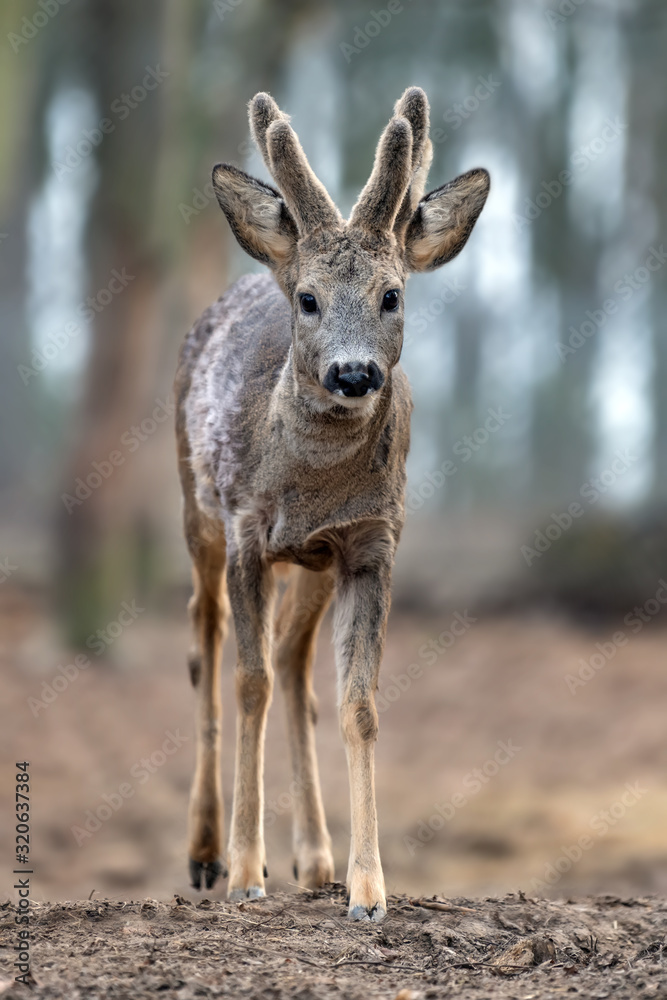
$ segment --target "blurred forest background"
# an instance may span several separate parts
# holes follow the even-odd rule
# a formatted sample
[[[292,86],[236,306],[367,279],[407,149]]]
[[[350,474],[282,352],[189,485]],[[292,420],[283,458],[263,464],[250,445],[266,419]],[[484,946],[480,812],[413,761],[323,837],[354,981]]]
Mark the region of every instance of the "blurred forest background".
[[[407,523],[397,564],[388,674],[400,674],[424,643],[466,610],[478,624],[387,717],[385,813],[403,810],[383,827],[394,873],[403,884],[471,887],[517,885],[522,875],[517,844],[536,850],[536,872],[616,789],[649,773],[655,781],[643,820],[600,872],[620,871],[630,886],[656,887],[657,871],[666,870],[665,690],[662,580],[667,574],[667,229],[667,11],[662,0],[378,0],[377,4],[305,0],[5,0],[0,8],[0,602],[11,726],[3,738],[9,756],[30,737],[43,768],[59,788],[62,816],[43,805],[43,856],[68,860],[70,876],[46,864],[53,890],[174,885],[158,866],[162,850],[179,873],[190,758],[158,774],[122,834],[108,825],[83,857],[68,829],[140,752],[136,730],[148,725],[149,743],[189,712],[185,657],[189,566],[182,538],[172,421],[171,385],[180,341],[198,314],[254,263],[239,251],[209,187],[212,164],[229,160],[267,179],[247,132],[246,104],[256,91],[269,90],[289,113],[315,170],[345,214],[370,172],[376,140],[403,88],[417,83],[429,94],[434,155],[429,188],[479,164],[491,171],[492,194],[464,253],[445,269],[409,283],[403,361],[415,393]],[[534,741],[510,777],[500,776],[464,815],[465,825],[411,855],[402,843],[439,797],[507,736]],[[143,609],[136,625],[102,644],[99,662],[42,710],[30,703],[105,623],[113,623],[123,603]],[[589,699],[565,681],[596,653],[604,658]],[[345,812],[344,774],[331,765],[336,807]],[[288,818],[277,810],[277,827],[289,852]],[[329,706],[323,720],[335,745],[335,711]],[[526,833],[497,832],[498,821]],[[610,641],[618,627],[629,643]]]

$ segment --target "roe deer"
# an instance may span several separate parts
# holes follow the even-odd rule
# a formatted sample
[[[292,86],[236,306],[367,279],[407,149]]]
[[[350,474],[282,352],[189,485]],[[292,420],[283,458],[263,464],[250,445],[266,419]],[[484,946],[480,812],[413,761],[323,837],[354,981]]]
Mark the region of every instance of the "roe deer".
[[[286,701],[294,788],[293,844],[297,877],[310,888],[334,879],[333,858],[320,792],[314,733],[316,706],[311,677],[314,647],[321,620],[335,591],[334,639],[338,681],[340,726],[349,769],[352,832],[347,879],[350,918],[378,921],[386,914],[386,896],[379,853],[374,783],[374,743],[379,728],[374,701],[390,602],[390,574],[404,518],[405,469],[412,404],[408,380],[398,364],[402,346],[404,289],[408,273],[436,269],[461,251],[484,205],[489,189],[489,173],[476,168],[423,196],[431,155],[428,101],[421,88],[404,92],[379,142],[371,176],[346,222],[309,166],[290,121],[268,94],[258,93],[250,104],[250,128],[277,189],[226,163],[214,166],[212,185],[240,247],[274,273],[241,277],[194,325],[183,346],[176,380],[178,454],[184,501],[185,534],[193,564],[194,593],[189,606],[196,641],[188,663],[196,695],[196,765],[189,810],[189,871],[194,888],[211,887],[223,873],[223,812],[219,755],[221,738],[220,658],[231,604],[239,652],[235,678],[237,709],[236,768],[228,852],[228,899],[264,896],[263,769],[265,721],[273,686],[273,654]],[[294,564],[274,629],[275,564]]]

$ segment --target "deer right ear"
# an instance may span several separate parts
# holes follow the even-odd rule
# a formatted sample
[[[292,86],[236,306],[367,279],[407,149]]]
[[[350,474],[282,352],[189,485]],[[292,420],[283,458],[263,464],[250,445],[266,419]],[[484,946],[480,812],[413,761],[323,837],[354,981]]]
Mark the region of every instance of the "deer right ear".
[[[416,272],[434,270],[456,256],[464,246],[486,201],[490,186],[489,172],[479,167],[466,173],[424,196],[419,203],[408,225],[405,237],[405,248],[406,260],[409,270]]]
[[[218,164],[213,168],[212,183],[219,203],[240,246],[253,258],[275,269],[287,264],[294,253],[298,237],[296,224],[279,192],[270,186],[229,164]]]

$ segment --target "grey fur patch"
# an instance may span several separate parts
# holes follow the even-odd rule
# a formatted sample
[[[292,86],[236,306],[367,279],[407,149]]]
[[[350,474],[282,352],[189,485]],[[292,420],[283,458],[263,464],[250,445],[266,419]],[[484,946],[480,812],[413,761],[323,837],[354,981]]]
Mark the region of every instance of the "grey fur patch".
[[[215,323],[205,347],[201,352],[193,372],[191,390],[186,403],[186,430],[190,447],[192,468],[195,476],[197,504],[211,518],[220,518],[222,494],[233,487],[243,465],[243,440],[237,429],[242,416],[246,377],[244,366],[244,352],[239,349],[239,331],[234,328],[243,322],[249,307],[266,295],[266,275],[246,275],[212,308]]]

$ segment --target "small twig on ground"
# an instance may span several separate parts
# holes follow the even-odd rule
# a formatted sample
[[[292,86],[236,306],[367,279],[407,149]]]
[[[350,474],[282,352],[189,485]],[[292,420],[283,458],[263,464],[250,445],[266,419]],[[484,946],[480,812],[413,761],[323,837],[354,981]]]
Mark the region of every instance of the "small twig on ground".
[[[288,908],[287,905],[281,909],[269,915],[269,916],[262,920],[254,922],[255,926],[261,926],[268,923],[277,917],[285,913]]]
[[[493,969],[497,971],[505,969],[512,969],[524,972],[533,971],[541,966],[537,965],[522,965],[503,963],[499,963],[477,962],[473,961],[465,962],[452,963],[445,967],[450,968],[460,968],[483,967]],[[552,968],[557,968],[562,967],[562,963],[553,964],[546,962],[539,964],[548,965]]]
[[[287,958],[301,962],[322,970],[325,970],[330,966],[310,960],[299,955],[292,955],[286,956],[284,952],[276,951],[278,950],[264,948],[263,950],[271,953],[285,960]]]
[[[398,971],[423,972],[423,969],[409,966],[397,965],[390,962],[379,960],[357,960],[347,959],[333,963],[332,968],[348,965],[356,965],[379,966]]]
[[[298,885],[297,883],[293,883],[288,881],[282,883],[295,888],[301,892],[309,893],[312,895],[316,894],[316,890],[313,890],[304,886]]]
[[[410,905],[435,910],[442,912],[462,912],[473,913],[477,912],[474,908],[459,906],[452,904],[447,904],[436,901],[409,898]]]

